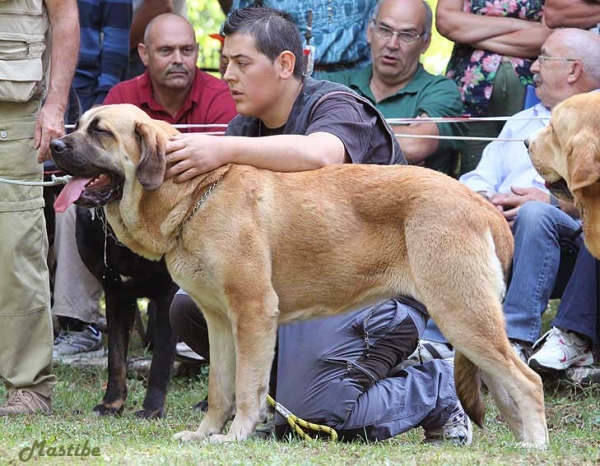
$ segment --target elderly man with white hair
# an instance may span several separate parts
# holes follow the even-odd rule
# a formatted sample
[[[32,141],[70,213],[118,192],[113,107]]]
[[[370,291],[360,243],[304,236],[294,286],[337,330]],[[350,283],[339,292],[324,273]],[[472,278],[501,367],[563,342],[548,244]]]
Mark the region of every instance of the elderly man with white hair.
[[[578,234],[580,226],[579,213],[573,206],[557,199],[549,193],[542,178],[534,169],[522,140],[548,124],[552,108],[571,96],[600,89],[600,37],[588,31],[577,29],[560,29],[551,34],[542,47],[540,55],[532,65],[536,87],[536,93],[541,102],[515,115],[508,120],[498,140],[488,144],[476,169],[462,176],[460,181],[484,196],[500,210],[511,225],[515,240],[515,250],[512,273],[504,305],[508,335],[515,350],[523,360],[534,366],[540,363],[540,355],[530,359],[533,344],[539,338],[542,326],[541,315],[546,310],[549,299],[561,295],[575,262],[566,263],[567,256],[561,250],[561,243],[573,238],[574,254],[583,242]],[[589,340],[585,335],[565,331],[558,333],[558,328],[544,337],[567,343],[561,346],[571,364],[589,364],[591,356]],[[452,358],[452,350],[434,325],[430,323],[421,342],[418,354],[422,360],[434,357]]]

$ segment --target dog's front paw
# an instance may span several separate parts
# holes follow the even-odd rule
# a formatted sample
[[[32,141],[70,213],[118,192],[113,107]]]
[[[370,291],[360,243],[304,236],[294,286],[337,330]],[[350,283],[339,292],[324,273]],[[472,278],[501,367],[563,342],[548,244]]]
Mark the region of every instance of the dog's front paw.
[[[135,415],[137,418],[146,419],[159,419],[163,417],[163,410],[161,409],[155,410],[151,410],[143,409],[136,412]]]
[[[183,431],[175,434],[173,437],[174,440],[178,440],[182,442],[203,441],[206,439],[206,435],[199,433],[196,431]]]
[[[118,403],[112,405],[106,405],[101,403],[93,408],[92,412],[100,416],[112,416],[121,415],[124,409],[125,405]]]
[[[246,439],[239,439],[235,436],[231,434],[214,434],[209,437],[208,440],[211,444],[222,444],[226,443],[237,442],[245,440]]]

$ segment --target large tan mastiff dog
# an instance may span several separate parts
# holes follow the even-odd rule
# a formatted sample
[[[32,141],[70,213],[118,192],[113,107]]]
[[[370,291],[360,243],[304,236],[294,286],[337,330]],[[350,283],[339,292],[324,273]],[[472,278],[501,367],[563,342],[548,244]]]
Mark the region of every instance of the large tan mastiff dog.
[[[547,182],[548,189],[556,196],[568,202],[573,202],[580,212],[583,223],[586,246],[595,257],[600,259],[600,92],[591,92],[570,97],[553,109],[550,125],[534,134],[526,141],[532,162],[539,173]]]
[[[164,123],[150,119],[144,112],[128,104],[94,108],[83,115],[73,133],[50,143],[55,162],[66,172],[78,177],[65,190],[65,198],[86,206],[105,205],[106,215],[119,240],[141,256],[157,260],[164,256],[173,279],[188,292],[204,313],[209,329],[210,345],[209,410],[196,432],[179,432],[178,439],[207,439],[215,442],[240,441],[249,437],[266,412],[265,400],[278,323],[329,315],[404,294],[420,300],[456,349],[455,372],[457,391],[466,413],[481,426],[485,413],[480,394],[480,370],[511,430],[527,446],[543,447],[548,443],[541,379],[516,356],[507,339],[501,305],[505,275],[512,258],[512,236],[505,220],[489,203],[448,177],[423,168],[402,166],[338,165],[308,172],[280,173],[231,164],[179,185],[165,179],[165,139],[178,131]],[[224,425],[234,417],[227,434],[223,434]]]

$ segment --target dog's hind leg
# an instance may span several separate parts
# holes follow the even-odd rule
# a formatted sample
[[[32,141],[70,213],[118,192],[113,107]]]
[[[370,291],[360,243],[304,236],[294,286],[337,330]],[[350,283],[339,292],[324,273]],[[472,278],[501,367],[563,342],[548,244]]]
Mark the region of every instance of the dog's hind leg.
[[[178,288],[174,283],[169,291],[163,291],[153,299],[156,306],[156,331],[151,366],[149,372],[146,395],[142,405],[142,409],[136,412],[136,417],[147,418],[158,418],[163,416],[166,395],[171,375],[175,351],[176,339],[175,333],[172,329],[170,323],[169,314],[170,304]]]
[[[519,415],[519,411],[513,399],[503,387],[497,383],[497,381],[482,371],[457,350],[455,354],[454,362],[455,366],[455,379],[460,398],[464,400],[473,394],[472,386],[480,385],[482,379],[485,382],[511,430],[517,439],[521,440],[523,437],[523,426]],[[468,406],[474,404],[468,402],[464,402]],[[477,416],[479,413],[471,413],[471,415]],[[477,389],[477,397],[479,394],[479,389]]]
[[[108,379],[107,388],[102,402],[93,408],[93,412],[99,415],[121,414],[124,409],[127,396],[127,370],[126,363],[129,340],[135,316],[136,298],[130,294],[110,287],[105,284],[105,293],[106,313],[108,332]]]
[[[525,445],[544,449],[548,441],[545,414],[543,388],[540,377],[525,365],[512,349],[506,334],[504,317],[501,304],[501,295],[504,289],[503,268],[508,257],[501,264],[496,253],[496,243],[491,234],[463,231],[471,236],[445,240],[453,244],[452,248],[444,247],[445,242],[432,240],[433,248],[419,248],[411,245],[410,252],[411,268],[418,286],[419,297],[442,332],[457,350],[491,379],[492,393],[501,413],[517,437]],[[479,391],[472,382],[474,372],[472,365],[459,359],[455,366],[455,376],[457,391],[466,412],[477,424],[483,421],[483,414]],[[455,230],[445,230],[451,234]]]
[[[455,378],[459,395],[468,414],[473,416],[473,406],[475,406],[474,421],[481,422],[480,411],[476,404],[464,401],[465,395],[472,392],[467,379],[461,375],[462,370],[469,372],[468,364],[460,362],[460,358],[463,354],[473,364],[485,372],[488,385],[501,413],[518,440],[525,445],[540,448],[545,447],[548,441],[546,426],[543,390],[541,379],[521,361],[510,345],[507,336],[499,296],[489,287],[482,286],[483,281],[480,276],[478,284],[470,289],[464,282],[461,294],[466,295],[457,300],[447,298],[449,291],[438,293],[436,297],[430,297],[425,303],[441,331],[461,355],[455,364]],[[467,397],[471,399],[476,399],[475,395]]]
[[[520,417],[518,407],[508,392],[498,381],[495,377],[489,375],[485,372],[481,370],[481,378],[487,387],[499,409],[505,421],[513,433],[516,439],[522,441],[524,433],[523,430],[523,424]]]
[[[521,440],[521,445],[528,448],[546,448],[548,443],[548,434],[546,426],[543,387],[541,378],[524,363],[509,345],[506,350],[497,361],[493,362],[494,366],[485,370],[485,380],[502,415],[511,428],[517,439]]]
[[[183,441],[204,440],[222,432],[225,425],[232,417],[235,411],[235,397],[236,351],[232,329],[232,325],[227,317],[217,312],[203,309],[203,313],[208,329],[210,348],[210,364],[208,394],[208,410],[196,431],[183,431],[175,434],[174,438]]]

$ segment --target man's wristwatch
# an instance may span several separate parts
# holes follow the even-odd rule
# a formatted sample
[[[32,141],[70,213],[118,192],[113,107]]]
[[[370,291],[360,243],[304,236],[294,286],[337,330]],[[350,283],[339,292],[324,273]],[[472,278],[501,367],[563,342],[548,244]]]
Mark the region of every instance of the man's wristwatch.
[[[559,199],[554,196],[555,195],[550,194],[550,204],[555,207],[559,209],[561,208],[560,204]]]

